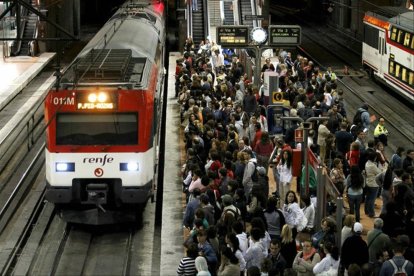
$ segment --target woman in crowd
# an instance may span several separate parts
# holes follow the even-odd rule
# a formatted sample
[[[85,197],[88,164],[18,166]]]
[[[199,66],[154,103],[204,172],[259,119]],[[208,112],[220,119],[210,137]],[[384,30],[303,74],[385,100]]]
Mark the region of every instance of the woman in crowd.
[[[352,231],[353,225],[355,222],[355,216],[350,214],[347,214],[345,218],[343,223],[343,227],[341,231],[341,245],[343,244],[346,239],[347,238],[353,235]]]
[[[364,208],[365,214],[372,218],[375,217],[375,209],[374,207],[376,198],[378,193],[379,187],[376,181],[376,177],[383,172],[377,167],[377,164],[375,162],[377,158],[377,154],[373,149],[365,151],[368,159],[365,165],[366,181],[366,198]]]
[[[285,258],[286,263],[286,267],[284,268],[292,268],[293,262],[295,257],[297,253],[296,247],[296,243],[295,239],[293,239],[292,235],[292,231],[290,227],[289,226],[285,224],[282,229],[281,236],[282,239],[281,244],[281,252],[280,250],[281,255]]]
[[[384,149],[384,145],[382,142],[378,142],[376,145],[377,160],[378,168],[382,170],[383,171],[385,171],[388,167],[389,162],[385,154]]]
[[[334,220],[328,217],[326,217],[322,219],[321,226],[321,230],[316,233],[312,236],[312,246],[316,248],[321,256],[322,257],[324,257],[323,247],[322,245],[328,242],[335,244],[336,240],[335,236],[336,230],[336,225]]]
[[[253,214],[259,207],[262,211],[266,206],[267,200],[267,196],[264,192],[262,187],[258,184],[253,184],[252,189],[248,197],[248,201],[247,210],[250,214]]]
[[[267,131],[263,131],[260,139],[258,143],[254,146],[254,150],[256,153],[258,164],[258,166],[261,166],[265,168],[267,173],[268,169],[269,163],[269,158],[273,151],[273,144],[270,139],[269,137],[269,133]]]
[[[302,201],[305,207],[302,210],[306,219],[307,223],[305,227],[302,231],[313,234],[315,232],[314,231],[315,209],[313,203],[312,205],[310,197],[309,195],[305,195],[302,199]]]
[[[363,176],[357,164],[351,167],[350,173],[346,179],[345,184],[347,190],[347,194],[349,202],[350,214],[355,214],[356,222],[360,222],[360,206],[362,201],[363,189],[365,185],[365,181]]]
[[[341,197],[344,191],[344,185],[345,177],[343,169],[343,164],[341,159],[337,158],[335,158],[333,162],[333,166],[334,166],[330,173],[330,177],[334,185],[335,185],[339,192]]]
[[[233,251],[228,247],[224,246],[221,250],[221,261],[220,266],[218,270],[218,276],[231,276],[240,275],[240,269],[239,262],[238,258],[234,255]]]
[[[320,273],[331,273],[326,275],[339,275],[337,273],[339,266],[340,261],[339,260],[339,250],[337,246],[329,242],[328,242],[324,244],[323,248],[325,255],[325,257],[319,262],[314,266],[313,271],[316,275],[321,274],[321,275],[325,275]]]
[[[312,244],[310,240],[305,240],[302,245],[302,251],[299,252],[296,256],[293,263],[293,268],[297,273],[298,276],[310,276],[314,275],[312,271],[313,271],[315,265],[321,260],[320,257],[315,248],[312,247]]]
[[[293,235],[293,237],[295,240],[298,229],[301,230],[303,229],[303,221],[305,220],[303,212],[300,208],[295,192],[291,190],[287,192],[285,199],[285,203],[283,208],[283,212],[286,222],[286,224],[291,228]]]
[[[359,162],[360,154],[360,146],[357,142],[353,142],[350,147],[350,151],[346,153],[346,160],[347,160],[350,167],[354,166],[358,166]]]
[[[211,276],[210,272],[209,272],[206,258],[202,256],[200,256],[195,259],[195,266],[198,272],[196,275],[197,276]]]
[[[227,245],[231,250],[238,260],[240,268],[240,272],[243,274],[246,268],[246,263],[239,245],[240,242],[235,233],[231,232],[226,235],[226,240],[225,240]]]
[[[195,264],[195,260],[198,256],[198,249],[196,243],[192,243],[187,247],[186,256],[182,258],[178,267],[177,271],[177,275],[189,276],[190,275],[195,275],[197,272]]]
[[[277,208],[277,198],[275,197],[270,197],[267,202],[267,206],[265,210],[264,214],[266,221],[267,227],[269,234],[272,239],[276,238],[276,239],[280,240],[281,231],[283,226],[285,223],[285,219],[283,213],[279,210]]]
[[[281,159],[278,165],[277,164],[277,169],[279,174],[279,178],[280,184],[279,186],[281,190],[279,192],[280,197],[282,200],[285,199],[287,193],[290,189],[290,185],[292,178],[292,158],[291,153],[289,150],[286,150],[282,151]]]

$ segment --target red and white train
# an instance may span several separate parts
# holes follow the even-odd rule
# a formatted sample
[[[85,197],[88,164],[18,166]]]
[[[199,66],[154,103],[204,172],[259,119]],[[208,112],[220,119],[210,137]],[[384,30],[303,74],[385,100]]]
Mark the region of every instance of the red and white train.
[[[411,103],[414,103],[414,11],[406,9],[402,10],[394,8],[386,8],[383,12],[379,11],[375,12],[367,12],[364,17],[364,37],[362,53],[362,60],[364,67],[370,71],[376,78],[390,87],[405,98]],[[387,12],[399,13],[397,15],[388,15]]]
[[[153,198],[156,184],[159,137],[162,113],[164,82],[165,26],[164,3],[160,1],[134,1],[128,0],[112,17],[91,40],[63,74],[55,89],[48,93],[45,103],[45,118],[47,126],[46,147],[46,178],[47,184],[46,199],[56,204],[66,221],[90,224],[103,224],[135,219],[149,198]]]

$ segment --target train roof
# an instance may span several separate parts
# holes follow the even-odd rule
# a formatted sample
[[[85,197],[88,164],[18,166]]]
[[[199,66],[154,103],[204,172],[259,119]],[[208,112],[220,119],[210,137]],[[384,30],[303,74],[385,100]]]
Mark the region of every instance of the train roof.
[[[414,32],[414,11],[408,9],[403,7],[390,7],[386,6],[376,10],[367,12],[367,15],[369,15],[390,23],[394,25],[397,25],[410,31]]]

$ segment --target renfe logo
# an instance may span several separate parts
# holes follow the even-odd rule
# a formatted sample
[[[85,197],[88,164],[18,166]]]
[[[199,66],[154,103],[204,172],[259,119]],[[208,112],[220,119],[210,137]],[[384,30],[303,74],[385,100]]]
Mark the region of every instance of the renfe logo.
[[[106,154],[103,158],[101,157],[84,158],[83,161],[83,163],[97,164],[101,164],[103,166],[107,163],[111,163],[115,160],[113,159],[115,158],[109,157],[108,158]]]

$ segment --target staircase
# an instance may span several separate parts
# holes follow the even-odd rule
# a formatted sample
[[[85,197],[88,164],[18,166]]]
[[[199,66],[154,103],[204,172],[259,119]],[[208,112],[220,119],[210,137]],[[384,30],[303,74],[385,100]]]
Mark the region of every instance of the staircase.
[[[234,19],[233,2],[231,1],[225,1],[223,2],[224,10],[224,16],[223,25],[234,25]]]
[[[239,0],[240,10],[240,15],[241,21],[240,19],[241,25],[246,26],[253,27],[253,20],[245,20],[244,17],[246,15],[252,15],[252,10],[251,1],[249,0]]]
[[[206,36],[205,26],[206,22],[203,0],[191,0],[193,1],[197,1],[198,8],[197,11],[193,10],[192,13],[192,33],[193,41],[196,47],[199,45],[201,40],[205,40]]]

